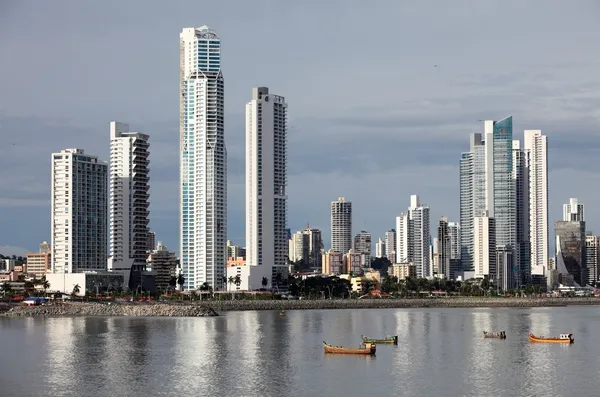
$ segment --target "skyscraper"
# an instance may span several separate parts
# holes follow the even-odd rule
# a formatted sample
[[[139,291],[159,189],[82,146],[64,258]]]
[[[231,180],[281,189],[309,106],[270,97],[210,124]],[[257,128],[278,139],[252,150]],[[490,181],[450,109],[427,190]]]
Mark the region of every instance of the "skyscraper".
[[[396,231],[397,230],[393,229],[385,233],[385,257],[392,263],[396,263]]]
[[[407,213],[404,213],[397,217],[396,229],[397,233],[397,252],[396,259],[397,263],[405,263],[409,262],[415,265],[418,277],[429,277],[431,268],[430,263],[431,256],[430,247],[429,207],[421,204],[417,195],[411,195],[411,203]]]
[[[224,136],[224,81],[221,69],[221,61],[220,40],[215,31],[205,26],[198,28],[184,28],[180,35],[180,214],[180,252],[182,271],[185,280],[184,289],[191,290],[198,289],[205,281],[216,290],[222,288],[226,255],[227,215],[227,155]]]
[[[51,210],[51,273],[75,273],[91,270],[106,270],[107,264],[107,179],[108,165],[94,156],[86,155],[82,149],[65,149],[58,153],[52,153]]]
[[[270,94],[268,88],[260,87],[252,89],[252,99],[246,106],[246,239],[247,263],[250,267],[250,288],[260,288],[263,276],[273,281],[278,273],[286,274],[288,254],[288,243],[286,227],[287,203],[287,146],[287,105],[284,97]]]
[[[488,212],[485,211],[478,216],[474,217],[474,270],[476,278],[482,278],[486,277],[493,278],[497,277],[496,268],[496,238],[495,227],[496,223],[494,218],[490,217]]]
[[[130,283],[130,272],[139,272],[145,269],[148,249],[149,197],[149,150],[148,135],[129,131],[129,125],[112,121],[110,125],[110,225],[110,256],[108,260],[108,270],[122,272],[130,289],[136,289],[138,282]]]
[[[438,224],[437,245],[437,256],[438,274],[442,275],[446,279],[451,279],[450,263],[451,257],[451,239],[449,225],[447,217],[441,217]]]
[[[386,258],[385,254],[386,252],[386,247],[385,242],[383,239],[379,238],[377,244],[376,242],[375,257],[378,258]]]
[[[579,203],[577,198],[570,198],[569,203],[563,205],[563,221],[585,221],[584,216],[584,205]]]
[[[540,130],[524,130],[524,146],[527,156],[527,168],[529,172],[529,222],[530,266],[532,274],[543,275],[548,266],[549,246],[548,189],[547,137],[542,134]]]
[[[585,231],[586,227],[585,221],[578,220],[572,221],[559,221],[555,222],[556,249],[556,269],[559,275],[559,283],[571,286],[573,282],[581,286],[585,285],[587,281],[586,267],[586,235]]]
[[[335,252],[346,254],[352,247],[352,202],[346,201],[344,197],[339,197],[338,200],[331,202],[331,249]]]
[[[371,233],[367,231],[362,230],[354,237],[353,248],[356,253],[365,254],[368,261],[371,254],[371,244],[372,246],[371,237]]]
[[[515,282],[517,287],[524,285],[529,284],[530,280],[531,270],[530,259],[531,255],[530,234],[530,185],[529,151],[521,148],[520,141],[513,139],[513,178],[515,186],[516,228],[516,245],[514,251],[514,255],[507,254],[498,256],[498,269],[504,271],[504,267],[512,264],[516,268],[512,269],[512,274],[503,274],[502,280]],[[501,265],[505,266],[501,269]]]

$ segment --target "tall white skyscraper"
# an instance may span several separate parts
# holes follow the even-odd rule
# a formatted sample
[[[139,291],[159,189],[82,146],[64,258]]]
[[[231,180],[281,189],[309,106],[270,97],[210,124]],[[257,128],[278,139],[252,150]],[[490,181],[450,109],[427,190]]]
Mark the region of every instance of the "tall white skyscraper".
[[[403,263],[410,262],[416,265],[417,277],[427,277],[431,276],[431,272],[430,259],[431,261],[429,207],[421,204],[417,195],[411,195],[411,203],[407,213],[403,213],[397,218],[396,229],[397,245],[396,263]]]
[[[530,220],[530,184],[529,151],[521,148],[521,144],[519,140],[513,140],[512,158],[513,170],[513,178],[515,186],[516,230],[516,245],[514,248],[514,255],[510,254],[506,250],[498,251],[497,262],[497,266],[499,273],[499,278],[510,281],[514,281],[516,287],[530,283],[531,267]],[[514,270],[507,267],[507,266],[513,266]],[[508,275],[505,271],[511,270]]]
[[[584,216],[584,205],[579,203],[577,198],[570,198],[569,203],[563,205],[563,221],[585,221]]]
[[[112,121],[110,125],[110,198],[109,206],[110,222],[110,232],[108,270],[123,272],[127,283],[132,290],[138,286],[128,282],[131,271],[142,271],[146,266],[148,244],[149,202],[149,135],[129,131],[129,125]]]
[[[185,279],[184,290],[195,290],[206,282],[215,289],[221,289],[223,285],[224,270],[226,262],[227,210],[227,155],[224,132],[224,81],[221,69],[221,42],[215,31],[206,26],[198,28],[184,28],[180,35],[180,218],[180,253],[182,272]]]
[[[334,252],[347,254],[352,247],[352,202],[346,201],[344,197],[340,197],[338,200],[331,202],[331,248]]]
[[[386,252],[386,247],[385,242],[383,239],[379,238],[378,241],[375,246],[375,257],[378,258],[385,258]]]
[[[482,278],[486,277],[493,278],[497,278],[496,267],[496,238],[495,227],[496,223],[494,218],[490,217],[488,212],[485,211],[478,216],[474,217],[474,270],[476,278]]]
[[[531,274],[543,275],[548,265],[549,251],[548,184],[548,180],[547,137],[539,130],[524,130],[524,146],[527,156],[527,166],[529,173],[529,230],[530,256]]]
[[[286,188],[287,184],[287,125],[287,105],[284,97],[270,94],[267,87],[259,87],[252,90],[252,99],[246,106],[246,262],[250,266],[249,281],[250,288],[261,288],[261,282],[263,277],[273,281],[277,273],[286,274],[288,251],[288,241],[286,228],[287,202]]]
[[[107,179],[108,167],[106,163],[98,160],[95,156],[86,155],[82,149],[65,149],[58,153],[52,153],[51,210],[51,273],[76,273],[88,270],[106,270],[107,264]]]

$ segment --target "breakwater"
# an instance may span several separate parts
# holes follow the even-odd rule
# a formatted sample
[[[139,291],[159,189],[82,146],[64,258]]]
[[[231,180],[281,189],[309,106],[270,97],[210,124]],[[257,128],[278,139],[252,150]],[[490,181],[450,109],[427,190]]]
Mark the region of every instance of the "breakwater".
[[[49,317],[72,316],[111,316],[162,317],[188,317],[211,316],[227,311],[270,310],[308,310],[331,309],[375,309],[398,308],[436,308],[519,307],[523,308],[534,307],[548,307],[574,305],[600,305],[600,298],[437,298],[435,299],[382,299],[286,300],[242,300],[160,303],[133,303],[113,304],[109,305],[96,303],[67,303],[56,305],[29,307],[18,305],[0,305],[0,317]]]

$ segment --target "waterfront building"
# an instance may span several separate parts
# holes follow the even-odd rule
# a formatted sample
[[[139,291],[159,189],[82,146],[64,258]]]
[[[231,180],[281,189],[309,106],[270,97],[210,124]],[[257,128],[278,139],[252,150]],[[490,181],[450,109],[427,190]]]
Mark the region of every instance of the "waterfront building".
[[[34,274],[36,278],[40,278],[51,269],[51,258],[50,245],[45,241],[40,244],[39,253],[27,253],[26,255],[27,273]]]
[[[456,222],[448,222],[448,232],[450,241],[450,245],[449,278],[455,280],[459,273],[461,268],[461,230],[460,223]]]
[[[515,184],[516,228],[516,245],[514,251],[514,255],[503,256],[502,260],[510,258],[515,268],[511,270],[514,274],[506,279],[513,281],[516,287],[530,284],[531,268],[531,248],[530,239],[532,235],[530,233],[530,218],[537,216],[532,210],[537,211],[538,206],[532,206],[530,200],[530,194],[531,190],[535,194],[539,193],[537,188],[531,189],[530,186],[531,160],[530,151],[522,149],[519,140],[513,140],[513,147],[512,151],[513,159],[513,179]],[[543,184],[540,182],[536,184],[534,180],[534,187],[538,187]],[[540,213],[540,219],[545,216]],[[504,252],[507,250],[503,249],[499,252]],[[501,265],[498,262],[499,270]]]
[[[446,217],[441,217],[438,224],[438,235],[436,240],[434,240],[434,245],[437,250],[434,249],[436,255],[437,271],[438,276],[448,279],[453,279],[454,274],[451,273],[450,265],[451,255],[451,239],[448,218]]]
[[[352,247],[352,202],[346,201],[344,197],[339,197],[338,200],[331,202],[331,249],[339,253],[347,253]]]
[[[173,289],[171,282],[172,278],[177,277],[177,259],[175,253],[168,250],[167,246],[160,241],[159,241],[155,249],[149,252],[147,259],[146,271],[150,272],[153,274],[155,282],[155,287],[157,291],[165,292]]]
[[[206,26],[198,28],[184,28],[180,35],[180,215],[180,250],[182,273],[185,279],[184,290],[195,290],[206,282],[215,290],[220,289],[225,272],[227,224],[227,153],[225,144],[224,121],[224,80],[221,68],[221,41],[215,31]]]
[[[396,224],[397,250],[396,263],[403,263],[410,262],[416,266],[418,277],[427,277],[431,276],[430,270],[430,250],[429,207],[421,204],[417,195],[411,195],[411,204],[407,212],[397,217]]]
[[[127,124],[111,121],[110,126],[110,199],[109,203],[110,229],[108,271],[122,272],[126,283],[133,291],[141,281],[140,274],[146,267],[146,263],[148,247],[149,201],[149,136],[138,132],[131,132]]]
[[[399,264],[393,264],[391,268],[391,275],[395,277],[399,280],[404,280],[408,277],[417,277],[416,266],[409,263],[401,263]]]
[[[249,268],[249,289],[261,289],[264,276],[271,281],[278,276],[286,278],[289,249],[286,228],[287,214],[287,104],[284,97],[272,94],[266,86],[252,89],[252,99],[246,106],[246,246],[247,254],[246,261]]]
[[[474,278],[486,278],[493,279],[497,277],[496,266],[496,250],[497,246],[496,239],[496,222],[494,218],[489,216],[489,212],[485,211],[478,216],[474,216],[474,248],[473,252],[474,266]]]
[[[504,247],[500,246],[496,248],[496,271],[497,273],[496,278],[497,286],[503,291],[507,291],[513,288],[515,284],[514,277],[519,275],[513,271],[514,263],[514,251],[508,247]]]
[[[600,236],[596,236],[591,232],[586,232],[586,252],[587,284],[592,286],[596,286],[596,283],[600,280],[599,276],[600,256]]]
[[[556,248],[556,270],[559,275],[559,283],[566,285],[574,283],[580,286],[585,285],[586,279],[585,274],[586,262],[586,248],[585,221],[557,221],[555,224]]]
[[[51,154],[51,254],[51,272],[60,274],[67,273],[77,273],[85,271],[106,270],[107,266],[107,187],[108,165],[96,157],[85,154],[83,149],[65,149],[60,152]]]
[[[527,156],[527,168],[529,172],[529,224],[530,264],[531,274],[540,275],[544,275],[546,270],[550,269],[549,263],[550,241],[549,235],[548,192],[548,160],[547,137],[539,130],[524,130],[524,146]]]
[[[570,198],[568,203],[563,205],[563,221],[585,221],[584,216],[584,205],[579,203],[577,198]]]

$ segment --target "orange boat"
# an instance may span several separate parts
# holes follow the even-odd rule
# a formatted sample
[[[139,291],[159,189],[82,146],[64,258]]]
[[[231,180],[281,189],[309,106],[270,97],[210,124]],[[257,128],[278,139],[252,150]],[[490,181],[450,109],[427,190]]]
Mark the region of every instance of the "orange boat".
[[[528,334],[530,342],[547,343],[553,343],[570,344],[574,343],[573,334],[570,333],[566,334],[560,334],[559,338],[554,337],[550,337],[536,336],[531,333]]]
[[[362,345],[358,348],[347,348],[339,346],[334,346],[330,345],[323,341],[324,349],[324,353],[341,354],[366,355],[374,355],[376,352],[376,345],[371,343],[366,343]]]

